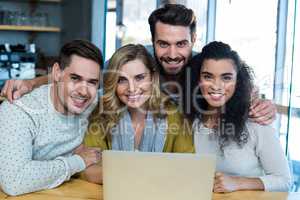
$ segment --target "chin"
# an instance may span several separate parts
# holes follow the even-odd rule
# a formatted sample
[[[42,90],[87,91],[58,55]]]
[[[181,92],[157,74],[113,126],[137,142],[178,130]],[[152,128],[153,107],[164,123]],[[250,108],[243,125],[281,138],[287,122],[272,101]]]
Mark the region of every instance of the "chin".
[[[142,105],[140,104],[127,104],[127,107],[133,109],[138,109],[142,107]]]
[[[178,74],[181,70],[181,68],[178,68],[174,69],[168,69],[164,71],[169,74],[174,75]]]
[[[130,109],[139,109],[143,110],[144,108],[144,102],[138,102],[134,103],[126,103],[127,107]]]
[[[221,103],[209,103],[209,106],[216,109],[223,107],[225,104]]]
[[[79,115],[83,113],[87,108],[87,106],[85,106],[81,108],[79,108],[75,106],[70,106],[68,110],[68,112],[75,115]]]
[[[74,109],[70,110],[67,112],[73,115],[79,115],[83,113],[83,110],[72,110]]]

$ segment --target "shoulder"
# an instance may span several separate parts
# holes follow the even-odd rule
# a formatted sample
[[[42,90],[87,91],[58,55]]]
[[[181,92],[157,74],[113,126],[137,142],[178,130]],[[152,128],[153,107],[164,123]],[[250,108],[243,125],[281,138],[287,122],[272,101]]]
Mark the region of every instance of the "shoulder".
[[[30,93],[25,95],[18,100],[14,101],[12,104],[6,101],[1,104],[0,109],[0,121],[2,129],[5,129],[2,127],[8,127],[9,130],[16,129],[13,127],[19,128],[23,128],[35,126],[39,120],[42,114],[43,116],[47,110],[46,106],[48,106],[48,87],[44,86],[36,89]]]
[[[0,120],[1,124],[5,119],[8,123],[11,123],[15,121],[15,119],[17,119],[21,116],[23,117],[25,113],[24,112],[23,110],[18,107],[15,103],[10,103],[7,101],[5,101],[1,104],[0,109]],[[10,121],[11,120],[13,121]]]
[[[24,133],[30,129],[32,129],[35,125],[34,121],[33,121],[31,116],[18,106],[14,105],[16,104],[11,104],[7,102],[3,102],[0,107],[0,135],[2,139],[7,138],[11,138],[13,137],[18,138],[20,135],[22,138],[26,137]]]
[[[108,133],[106,124],[101,122],[97,116],[93,116],[95,117],[92,119],[90,119],[88,127],[85,134],[84,141],[83,143],[87,146],[90,147],[95,147],[103,149],[108,149]],[[94,115],[96,115],[95,112]]]
[[[248,121],[246,124],[247,130],[248,130],[250,139],[254,140],[258,145],[262,144],[266,141],[270,141],[269,142],[273,141],[278,140],[278,135],[275,129],[270,125],[262,125],[252,122]]]
[[[275,129],[270,125],[260,125],[260,124],[248,121],[246,123],[247,130],[249,131],[249,134],[256,135],[267,135],[272,134],[270,135],[275,135]]]
[[[49,101],[48,95],[49,95],[50,86],[48,85],[44,85],[40,87],[25,95],[18,100],[15,101],[14,104],[25,111],[25,112],[35,114],[33,113],[38,113],[43,112],[50,106],[53,104],[50,102]]]

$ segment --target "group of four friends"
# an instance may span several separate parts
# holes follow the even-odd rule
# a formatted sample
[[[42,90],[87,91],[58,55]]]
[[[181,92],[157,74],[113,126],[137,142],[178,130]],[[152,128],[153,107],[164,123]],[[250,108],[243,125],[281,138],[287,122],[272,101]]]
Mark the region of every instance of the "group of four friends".
[[[168,4],[152,12],[148,20],[151,32],[153,45],[153,57],[148,49],[141,45],[130,44],[117,49],[103,70],[103,60],[100,50],[90,42],[82,40],[74,40],[65,44],[60,51],[58,60],[53,64],[51,74],[31,80],[8,80],[1,93],[9,99],[0,105],[0,188],[9,195],[17,195],[56,187],[69,179],[73,175],[94,183],[102,183],[101,150],[141,151],[146,152],[211,153],[217,156],[217,164],[213,192],[227,192],[244,190],[288,191],[291,184],[291,177],[287,161],[275,132],[270,125],[276,114],[275,106],[269,101],[257,98],[251,69],[227,43],[213,41],[202,48],[201,54],[192,51],[196,38],[196,19],[193,11],[180,4]],[[102,92],[98,97],[99,87]]]

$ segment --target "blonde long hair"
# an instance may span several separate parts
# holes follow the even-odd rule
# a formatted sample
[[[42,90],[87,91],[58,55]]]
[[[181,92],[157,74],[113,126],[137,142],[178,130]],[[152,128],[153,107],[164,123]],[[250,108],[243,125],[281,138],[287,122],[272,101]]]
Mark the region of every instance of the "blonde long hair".
[[[136,45],[132,44],[128,44],[118,49],[113,55],[109,62],[108,67],[104,75],[104,95],[100,98],[99,105],[98,109],[96,109],[91,118],[91,122],[98,122],[96,123],[106,126],[104,127],[99,127],[107,131],[114,127],[118,122],[125,111],[126,107],[120,100],[116,93],[117,86],[119,78],[119,72],[122,66],[129,62],[137,59],[141,61],[146,67],[150,71],[152,83],[152,89],[150,98],[147,100],[146,105],[147,110],[152,112],[155,119],[167,116],[166,115],[166,111],[163,109],[168,100],[167,96],[162,94],[160,90],[159,73],[156,63],[152,56],[148,52],[145,47],[139,44]]]

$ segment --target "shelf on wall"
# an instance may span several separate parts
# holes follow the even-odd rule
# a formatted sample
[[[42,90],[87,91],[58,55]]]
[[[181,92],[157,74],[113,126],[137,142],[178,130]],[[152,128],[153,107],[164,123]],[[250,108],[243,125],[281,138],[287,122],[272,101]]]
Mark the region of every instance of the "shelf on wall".
[[[37,1],[44,2],[55,2],[59,3],[63,0],[39,0]]]
[[[26,1],[28,2],[37,3],[42,2],[46,2],[53,3],[51,2],[55,3],[59,3],[63,1],[61,0],[26,0],[25,3]],[[23,2],[25,1],[23,0],[9,0],[10,1],[16,1]],[[9,1],[7,0],[5,0],[5,1]]]
[[[11,31],[24,31],[41,32],[59,32],[62,30],[58,27],[46,27],[30,26],[25,26],[9,25],[0,25],[0,30]]]

